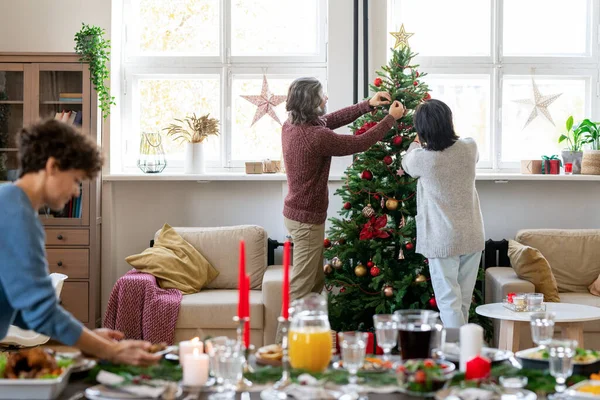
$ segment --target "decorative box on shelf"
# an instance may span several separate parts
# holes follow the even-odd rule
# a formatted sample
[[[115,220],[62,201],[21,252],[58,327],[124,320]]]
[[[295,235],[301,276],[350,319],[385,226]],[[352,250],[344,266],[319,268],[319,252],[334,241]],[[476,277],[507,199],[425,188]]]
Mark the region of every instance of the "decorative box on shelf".
[[[246,162],[245,165],[245,170],[246,174],[262,174],[263,172],[263,162]]]
[[[546,307],[543,301],[543,294],[539,293],[508,293],[503,302],[503,306],[508,309],[512,311],[519,312],[541,312],[546,310]]]
[[[521,173],[524,174],[542,174],[542,160],[521,160]]]
[[[277,160],[271,160],[267,159],[263,161],[263,172],[266,173],[277,173],[281,172],[281,161]]]

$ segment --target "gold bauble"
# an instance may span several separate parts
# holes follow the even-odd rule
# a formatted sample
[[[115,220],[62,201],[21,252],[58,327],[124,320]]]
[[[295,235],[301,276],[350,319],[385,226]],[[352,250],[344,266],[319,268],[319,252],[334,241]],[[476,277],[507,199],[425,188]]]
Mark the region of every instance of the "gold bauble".
[[[323,268],[325,275],[327,275],[331,274],[333,270],[331,265],[329,264],[325,264],[323,267]]]
[[[366,204],[368,205],[364,207],[362,211],[362,215],[366,218],[370,218],[375,215],[375,211],[372,207],[371,204]]]
[[[364,265],[360,264],[358,264],[355,268],[354,272],[357,277],[364,277],[367,273],[368,272],[366,267]]]
[[[341,260],[337,257],[334,257],[331,262],[331,266],[336,269],[340,269],[341,268],[343,264]]]
[[[394,295],[394,291],[392,287],[392,286],[387,285],[383,287],[383,292],[386,297],[391,297]]]
[[[386,208],[391,211],[395,211],[398,207],[399,202],[395,199],[391,198],[386,201]]]
[[[416,284],[417,283],[421,283],[426,282],[427,278],[422,274],[418,274],[415,279]]]

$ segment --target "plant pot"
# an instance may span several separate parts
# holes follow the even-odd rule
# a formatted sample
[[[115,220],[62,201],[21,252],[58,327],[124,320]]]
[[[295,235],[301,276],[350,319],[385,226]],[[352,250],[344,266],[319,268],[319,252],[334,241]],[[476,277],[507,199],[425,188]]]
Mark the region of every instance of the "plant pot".
[[[184,173],[189,174],[205,174],[205,168],[204,143],[191,143],[189,142],[185,144],[184,172]]]
[[[563,150],[562,153],[563,164],[570,163],[573,165],[572,172],[574,174],[581,174],[581,167],[583,152],[578,152],[566,150]]]
[[[587,175],[600,175],[600,150],[587,150],[583,152],[582,165],[581,173]]]

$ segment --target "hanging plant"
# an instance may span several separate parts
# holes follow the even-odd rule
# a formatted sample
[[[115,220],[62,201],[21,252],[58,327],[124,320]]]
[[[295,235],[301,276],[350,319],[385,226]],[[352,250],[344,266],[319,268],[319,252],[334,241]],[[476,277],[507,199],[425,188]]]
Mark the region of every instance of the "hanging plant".
[[[104,38],[105,30],[96,26],[92,26],[82,23],[82,28],[75,36],[75,51],[80,57],[81,62],[88,63],[91,76],[91,80],[99,97],[99,106],[105,119],[110,113],[110,106],[115,104],[114,97],[110,97],[110,88],[105,85],[105,81],[109,78],[109,72],[107,64],[110,59],[110,40]]]

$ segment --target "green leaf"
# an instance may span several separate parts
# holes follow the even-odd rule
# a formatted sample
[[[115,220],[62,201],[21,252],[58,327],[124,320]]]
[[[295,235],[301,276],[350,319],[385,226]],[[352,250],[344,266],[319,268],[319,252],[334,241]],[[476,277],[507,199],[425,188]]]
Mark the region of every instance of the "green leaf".
[[[566,124],[566,126],[567,132],[571,131],[571,128],[572,130],[574,119],[573,121],[573,116],[571,116],[567,119]]]
[[[560,136],[558,140],[558,143],[564,142],[563,141],[568,139],[568,137],[567,136],[563,134],[563,135]]]

